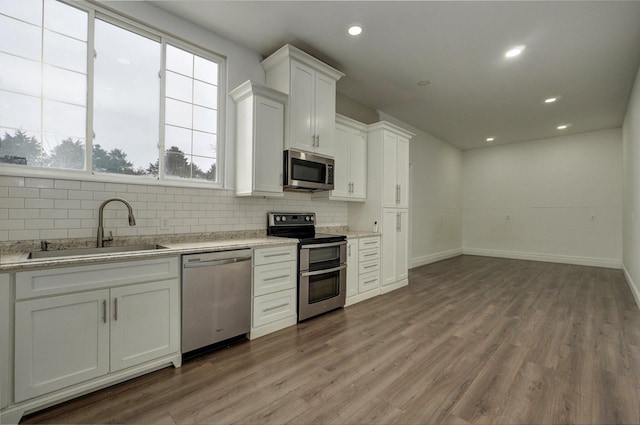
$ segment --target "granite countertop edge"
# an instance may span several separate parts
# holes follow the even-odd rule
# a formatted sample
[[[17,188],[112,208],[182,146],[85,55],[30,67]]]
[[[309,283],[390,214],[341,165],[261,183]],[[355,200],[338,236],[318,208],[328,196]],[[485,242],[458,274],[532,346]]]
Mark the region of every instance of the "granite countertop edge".
[[[267,236],[260,238],[234,239],[224,240],[170,243],[162,243],[165,249],[110,253],[72,256],[68,257],[57,257],[38,259],[25,259],[27,252],[11,253],[4,253],[0,258],[0,272],[8,272],[32,270],[44,268],[96,264],[110,262],[149,259],[203,252],[218,251],[230,249],[256,248],[291,245],[298,244],[298,239]]]

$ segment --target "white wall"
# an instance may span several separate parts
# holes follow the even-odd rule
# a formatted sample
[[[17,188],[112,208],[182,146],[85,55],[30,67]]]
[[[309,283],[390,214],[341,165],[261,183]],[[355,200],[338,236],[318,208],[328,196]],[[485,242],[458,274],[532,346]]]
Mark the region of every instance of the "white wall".
[[[627,279],[631,285],[637,304],[640,305],[640,70],[639,70],[628,106],[623,126],[623,162],[624,178],[623,235],[623,266]]]
[[[620,128],[582,134],[467,151],[463,152],[463,249],[464,253],[611,267],[620,267],[622,258],[622,144]]]
[[[410,237],[409,266],[415,267],[457,255],[462,254],[462,151],[422,131],[380,111],[381,120],[389,121],[416,134],[410,141]]]

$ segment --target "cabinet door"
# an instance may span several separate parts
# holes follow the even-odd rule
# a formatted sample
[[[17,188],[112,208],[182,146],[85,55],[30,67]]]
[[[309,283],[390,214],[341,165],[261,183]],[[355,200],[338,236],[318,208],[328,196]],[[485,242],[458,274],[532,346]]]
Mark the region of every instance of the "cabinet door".
[[[315,149],[314,114],[315,104],[315,71],[309,67],[299,63],[292,61],[291,70],[291,86],[289,98],[289,126],[288,143],[289,147],[313,152]]]
[[[397,259],[398,255],[397,250],[397,237],[398,232],[397,228],[398,224],[398,210],[390,208],[389,209],[385,208],[383,212],[382,237],[382,286],[390,285],[394,283],[398,280]]]
[[[398,193],[398,185],[397,178],[398,174],[397,147],[397,135],[386,130],[384,131],[383,148],[383,207],[397,207]]]
[[[401,208],[408,208],[409,200],[409,139],[398,135],[397,148],[397,183],[399,186],[398,202],[397,206]]]
[[[179,281],[174,279],[135,285],[111,289],[111,372],[139,364],[162,356],[180,352],[180,300]]]
[[[347,198],[351,196],[350,187],[351,180],[350,177],[350,129],[337,123],[335,131],[334,185],[334,189],[331,193],[331,197],[336,197]]]
[[[75,294],[15,302],[15,402],[21,401],[104,375],[109,372],[109,291],[105,289]]]
[[[336,83],[332,78],[328,77],[321,73],[316,73],[315,84],[315,114],[314,118],[315,128],[315,134],[317,137],[315,152],[325,155],[334,157],[335,101]]]
[[[257,97],[255,108],[255,130],[254,162],[253,166],[255,170],[253,186],[256,192],[282,194],[283,190],[282,182],[284,135],[284,105],[261,97]]]
[[[409,234],[408,223],[408,210],[404,209],[398,209],[398,227],[396,242],[396,256],[397,280],[408,279],[408,238]]]
[[[351,134],[350,151],[350,171],[352,187],[351,197],[355,199],[364,200],[366,199],[367,162],[367,152],[366,137],[365,133],[358,131],[353,131]]]
[[[346,297],[350,297],[358,294],[359,280],[359,263],[358,240],[347,240],[347,279],[346,283],[347,287]]]

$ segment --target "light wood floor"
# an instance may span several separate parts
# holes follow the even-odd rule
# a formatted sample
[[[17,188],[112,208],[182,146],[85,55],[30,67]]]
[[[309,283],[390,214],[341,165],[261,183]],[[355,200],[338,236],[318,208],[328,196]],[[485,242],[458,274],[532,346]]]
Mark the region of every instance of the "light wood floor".
[[[405,424],[524,424],[607,424],[640,423],[640,314],[620,270],[468,256],[463,256],[411,270],[409,287],[328,314],[271,335],[186,362],[181,369],[168,368],[24,418],[24,423],[114,423],[185,424],[268,423]]]

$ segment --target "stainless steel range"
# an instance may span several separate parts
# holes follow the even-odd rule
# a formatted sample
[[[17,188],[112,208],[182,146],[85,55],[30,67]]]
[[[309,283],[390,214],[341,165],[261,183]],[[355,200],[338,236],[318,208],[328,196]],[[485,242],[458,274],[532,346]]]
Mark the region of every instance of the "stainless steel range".
[[[344,307],[346,296],[346,236],[340,235],[315,233],[315,213],[268,213],[267,235],[287,237],[299,239],[299,249],[298,262],[299,266],[298,285],[298,320],[301,321],[337,308]]]

